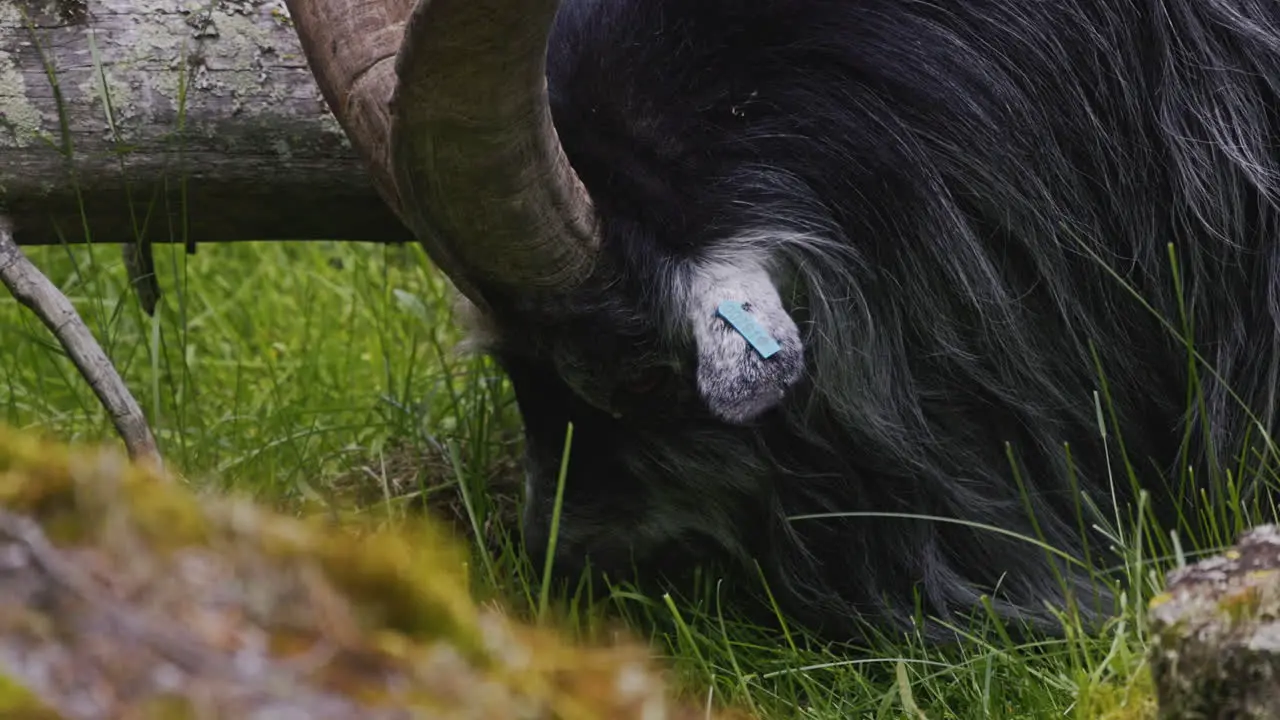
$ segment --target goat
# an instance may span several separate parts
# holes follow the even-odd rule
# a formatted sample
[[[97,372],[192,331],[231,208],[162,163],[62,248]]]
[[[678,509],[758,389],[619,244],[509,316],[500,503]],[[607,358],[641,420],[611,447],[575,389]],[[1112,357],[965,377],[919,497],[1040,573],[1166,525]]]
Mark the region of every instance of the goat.
[[[291,0],[290,7],[326,98],[371,166],[387,198],[472,306],[477,340],[508,373],[523,418],[527,463],[524,539],[534,555],[547,541],[567,423],[575,425],[555,558],[559,572],[675,569],[707,563],[759,568],[787,616],[831,638],[910,628],[919,616],[952,621],[989,596],[998,615],[1050,633],[1059,623],[1046,605],[1095,595],[1091,567],[1054,561],[1028,537],[1076,557],[1092,543],[1094,568],[1116,552],[1091,527],[1134,518],[1138,490],[1149,492],[1151,518],[1188,534],[1201,503],[1221,501],[1223,459],[1269,452],[1280,369],[1280,117],[1280,5],[1249,0],[609,0],[389,0],[369,11],[345,0]],[[1243,480],[1245,494],[1269,493],[1261,468]],[[941,638],[943,623],[927,622],[926,635]]]

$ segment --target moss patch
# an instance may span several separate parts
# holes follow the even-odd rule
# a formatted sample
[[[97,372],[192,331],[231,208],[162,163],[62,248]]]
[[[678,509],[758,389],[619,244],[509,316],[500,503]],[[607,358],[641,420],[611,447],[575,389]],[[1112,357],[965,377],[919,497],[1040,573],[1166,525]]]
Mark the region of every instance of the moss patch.
[[[0,674],[11,682],[0,686],[0,709],[10,697],[36,698],[54,708],[92,708],[95,715],[167,718],[215,715],[249,717],[261,712],[303,711],[309,717],[641,718],[706,717],[704,708],[679,706],[669,695],[660,672],[641,645],[578,647],[552,631],[511,622],[499,608],[477,606],[469,595],[464,551],[443,525],[424,517],[389,531],[351,521],[307,520],[277,514],[245,501],[197,494],[173,479],[128,462],[113,450],[71,448],[0,427],[0,581],[8,590],[0,600]]]
[[[1158,705],[1149,670],[1145,666],[1124,684],[1114,683],[1107,683],[1092,687],[1087,697],[1083,697],[1076,716],[1080,720],[1155,720],[1158,716]]]

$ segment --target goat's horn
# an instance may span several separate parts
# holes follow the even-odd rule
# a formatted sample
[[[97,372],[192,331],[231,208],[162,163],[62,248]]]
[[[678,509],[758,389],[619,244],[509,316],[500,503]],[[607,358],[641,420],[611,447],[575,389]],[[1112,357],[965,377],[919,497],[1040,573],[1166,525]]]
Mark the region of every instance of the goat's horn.
[[[512,291],[563,291],[582,281],[591,270],[599,245],[594,212],[587,192],[567,160],[553,124],[548,101],[546,75],[547,44],[559,0],[418,0],[408,20],[396,65],[398,81],[391,105],[391,161],[406,220],[420,238],[434,237],[473,282]]]

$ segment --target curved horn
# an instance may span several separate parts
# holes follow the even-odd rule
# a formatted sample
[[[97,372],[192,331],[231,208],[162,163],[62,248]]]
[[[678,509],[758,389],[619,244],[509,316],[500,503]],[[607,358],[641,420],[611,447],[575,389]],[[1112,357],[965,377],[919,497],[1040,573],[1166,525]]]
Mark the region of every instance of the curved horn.
[[[514,292],[564,291],[584,279],[591,270],[599,247],[594,213],[588,194],[565,156],[551,118],[545,75],[548,39],[559,0],[418,0],[409,19],[396,64],[398,82],[391,104],[391,161],[406,221],[420,238],[434,238],[472,281]]]
[[[327,104],[370,173],[374,186],[392,209],[403,218],[402,204],[396,190],[390,162],[390,114],[388,104],[395,87],[394,59],[401,46],[405,24],[413,8],[413,0],[286,0],[287,7],[309,65]]]

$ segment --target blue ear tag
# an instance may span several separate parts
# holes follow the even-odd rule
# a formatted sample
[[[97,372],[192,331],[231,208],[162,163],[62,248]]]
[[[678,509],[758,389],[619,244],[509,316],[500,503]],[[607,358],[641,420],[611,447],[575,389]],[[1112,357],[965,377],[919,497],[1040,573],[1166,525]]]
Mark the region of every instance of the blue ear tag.
[[[725,319],[765,360],[775,354],[781,349],[779,344],[757,320],[743,308],[742,303],[737,301],[722,301],[717,308],[717,314]]]

